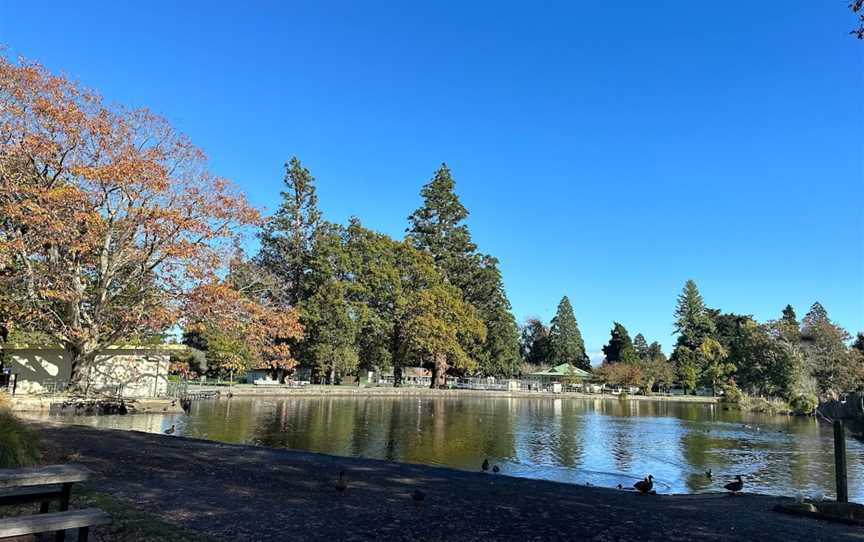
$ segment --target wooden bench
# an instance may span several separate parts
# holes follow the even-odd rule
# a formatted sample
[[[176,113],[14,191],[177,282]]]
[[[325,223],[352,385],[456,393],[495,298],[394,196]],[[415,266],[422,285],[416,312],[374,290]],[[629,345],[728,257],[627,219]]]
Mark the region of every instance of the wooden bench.
[[[0,538],[13,537],[53,532],[62,533],[67,529],[78,529],[78,542],[86,542],[89,534],[89,527],[109,523],[110,519],[107,513],[95,508],[85,509],[10,518],[5,518],[0,524]]]
[[[9,524],[13,524],[22,529],[31,529],[28,534],[42,533],[56,531],[55,540],[60,541],[64,539],[66,529],[78,529],[80,539],[86,539],[88,526],[106,522],[95,511],[107,518],[106,514],[97,510],[88,510],[88,514],[79,514],[79,511],[68,512],[72,486],[76,483],[88,480],[92,472],[81,466],[69,464],[31,468],[7,469],[0,470],[0,505],[16,505],[40,502],[40,515],[3,520],[0,526],[0,538],[20,535],[16,534],[7,534]],[[51,501],[58,501],[60,512],[49,514]],[[89,518],[99,523],[86,523]]]

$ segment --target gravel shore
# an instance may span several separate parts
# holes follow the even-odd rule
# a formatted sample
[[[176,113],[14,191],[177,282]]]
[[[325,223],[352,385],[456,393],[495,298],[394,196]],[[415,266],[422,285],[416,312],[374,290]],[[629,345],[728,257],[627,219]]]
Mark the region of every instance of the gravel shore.
[[[864,528],[787,516],[770,511],[774,505],[789,499],[756,495],[642,495],[627,491],[573,485],[367,459],[347,458],[253,446],[238,445],[128,431],[105,430],[51,423],[35,423],[47,443],[95,471],[97,478],[90,487],[133,502],[143,511],[157,514],[168,522],[223,540],[565,540],[653,540],[660,541],[739,540],[815,541],[864,539]],[[341,493],[335,488],[339,470],[346,470],[347,489]],[[423,491],[425,498],[419,505],[410,497],[415,490]]]

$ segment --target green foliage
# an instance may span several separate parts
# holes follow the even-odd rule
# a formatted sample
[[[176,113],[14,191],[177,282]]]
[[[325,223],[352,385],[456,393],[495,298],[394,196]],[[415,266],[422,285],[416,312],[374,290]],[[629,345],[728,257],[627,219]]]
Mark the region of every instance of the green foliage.
[[[809,394],[798,394],[791,399],[790,403],[790,407],[795,414],[802,415],[809,415],[814,412],[819,403],[818,399],[815,395]]]
[[[521,337],[521,349],[523,360],[528,363],[534,366],[539,366],[550,365],[552,356],[550,338],[550,330],[537,318],[529,318],[522,328]]]
[[[845,344],[851,338],[847,332],[828,318],[827,311],[816,301],[802,321],[801,340],[805,369],[815,380],[821,395],[834,398],[842,392],[855,390],[861,383],[864,375],[856,351],[850,351]]]
[[[40,449],[38,436],[35,432],[24,424],[5,406],[0,405],[0,468],[12,468],[30,466],[36,463],[40,457]]]
[[[415,248],[429,252],[433,256],[435,265],[439,268],[449,282],[458,288],[464,300],[474,306],[487,331],[486,340],[471,353],[479,361],[479,372],[484,375],[509,376],[517,372],[520,360],[519,351],[519,331],[504,289],[497,259],[478,252],[465,221],[469,214],[455,193],[455,183],[447,164],[442,164],[429,183],[420,190],[424,204],[409,216],[409,240]]]
[[[675,330],[678,335],[678,345],[687,347],[691,350],[697,350],[704,339],[713,335],[715,331],[714,324],[710,317],[696,283],[692,280],[688,280],[685,284],[683,291],[679,296],[675,314]]]
[[[284,189],[281,193],[282,201],[278,210],[269,220],[261,233],[261,248],[259,259],[263,266],[280,279],[283,286],[280,292],[280,299],[285,305],[296,306],[302,298],[302,292],[312,256],[314,242],[320,220],[314,184],[314,179],[308,169],[302,166],[298,158],[293,157],[285,164]]]
[[[740,389],[735,382],[727,382],[722,387],[723,394],[721,400],[723,403],[736,405],[740,404],[744,396],[743,392]]]
[[[553,366],[564,363],[569,363],[584,370],[591,370],[590,361],[587,355],[583,339],[571,305],[568,297],[564,296],[559,303],[555,316],[552,320],[549,333],[549,340],[551,357],[550,361]]]
[[[610,333],[611,336],[608,344],[603,347],[603,351],[607,362],[613,363],[618,362],[637,363],[640,359],[631,340],[628,332],[624,326],[618,322],[614,322],[614,326]]]

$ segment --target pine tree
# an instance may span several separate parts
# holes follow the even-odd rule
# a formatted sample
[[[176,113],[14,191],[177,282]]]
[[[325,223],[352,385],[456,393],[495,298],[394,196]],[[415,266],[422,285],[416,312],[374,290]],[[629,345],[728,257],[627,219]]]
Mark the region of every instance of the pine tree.
[[[636,363],[639,359],[638,355],[626,329],[622,324],[615,322],[610,333],[610,342],[602,348],[607,362],[613,363],[617,362]]]
[[[800,325],[793,307],[787,304],[787,306],[783,309],[781,319],[777,322],[777,326],[780,338],[791,344],[797,344],[800,342],[801,334]]]
[[[505,292],[497,258],[478,253],[465,221],[469,214],[455,193],[455,183],[446,164],[442,164],[431,181],[420,190],[424,204],[409,217],[408,238],[414,247],[429,252],[450,283],[457,287],[462,293],[464,300],[475,307],[487,330],[485,342],[470,354],[480,362],[479,372],[487,375],[510,376],[518,370],[519,356],[519,336],[518,327]]]
[[[644,361],[648,361],[650,359],[650,355],[649,346],[643,334],[639,333],[633,338],[633,346],[640,360]]]
[[[549,336],[551,355],[551,362],[555,365],[569,363],[584,370],[591,370],[590,361],[586,352],[584,342],[568,297],[564,296],[558,306],[555,317],[552,319]]]
[[[548,365],[551,359],[550,330],[537,318],[529,318],[526,322],[522,329],[521,339],[522,357],[525,362],[535,366]]]
[[[703,339],[712,336],[714,332],[714,324],[710,317],[696,283],[692,280],[687,280],[684,288],[678,299],[678,303],[675,313],[676,318],[675,329],[679,335],[678,344],[687,346],[693,350],[699,348]]]
[[[280,302],[293,307],[303,298],[304,279],[308,271],[315,237],[321,218],[317,205],[314,183],[314,178],[295,156],[285,166],[284,184],[286,189],[281,192],[282,201],[279,208],[265,226],[261,234],[261,250],[259,256],[261,264],[271,272],[281,279],[283,285]]]

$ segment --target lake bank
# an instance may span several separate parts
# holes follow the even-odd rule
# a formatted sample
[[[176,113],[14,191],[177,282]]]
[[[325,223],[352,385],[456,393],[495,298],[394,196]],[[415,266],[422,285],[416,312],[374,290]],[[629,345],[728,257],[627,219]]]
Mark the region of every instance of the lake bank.
[[[170,523],[223,540],[537,540],[566,539],[621,540],[638,538],[644,540],[859,540],[862,529],[771,513],[773,505],[789,499],[757,495],[731,496],[716,494],[698,495],[648,496],[620,490],[589,487],[369,459],[347,458],[253,446],[236,445],[128,431],[104,430],[54,423],[35,423],[47,443],[95,471],[94,489],[130,501],[143,511],[157,514]],[[342,495],[334,488],[337,472],[343,468],[348,474],[348,488]],[[418,488],[426,494],[422,507],[416,508],[410,496]]]
[[[648,400],[712,404],[719,402],[719,397],[683,395],[633,395],[591,394],[572,392],[561,393],[541,392],[453,389],[438,389],[411,387],[378,387],[310,385],[302,388],[271,386],[257,386],[249,384],[240,384],[232,386],[190,386],[188,391],[217,391],[224,395],[230,394],[240,397],[323,396],[386,396],[453,397],[463,396],[470,397],[514,398],[556,398]]]

